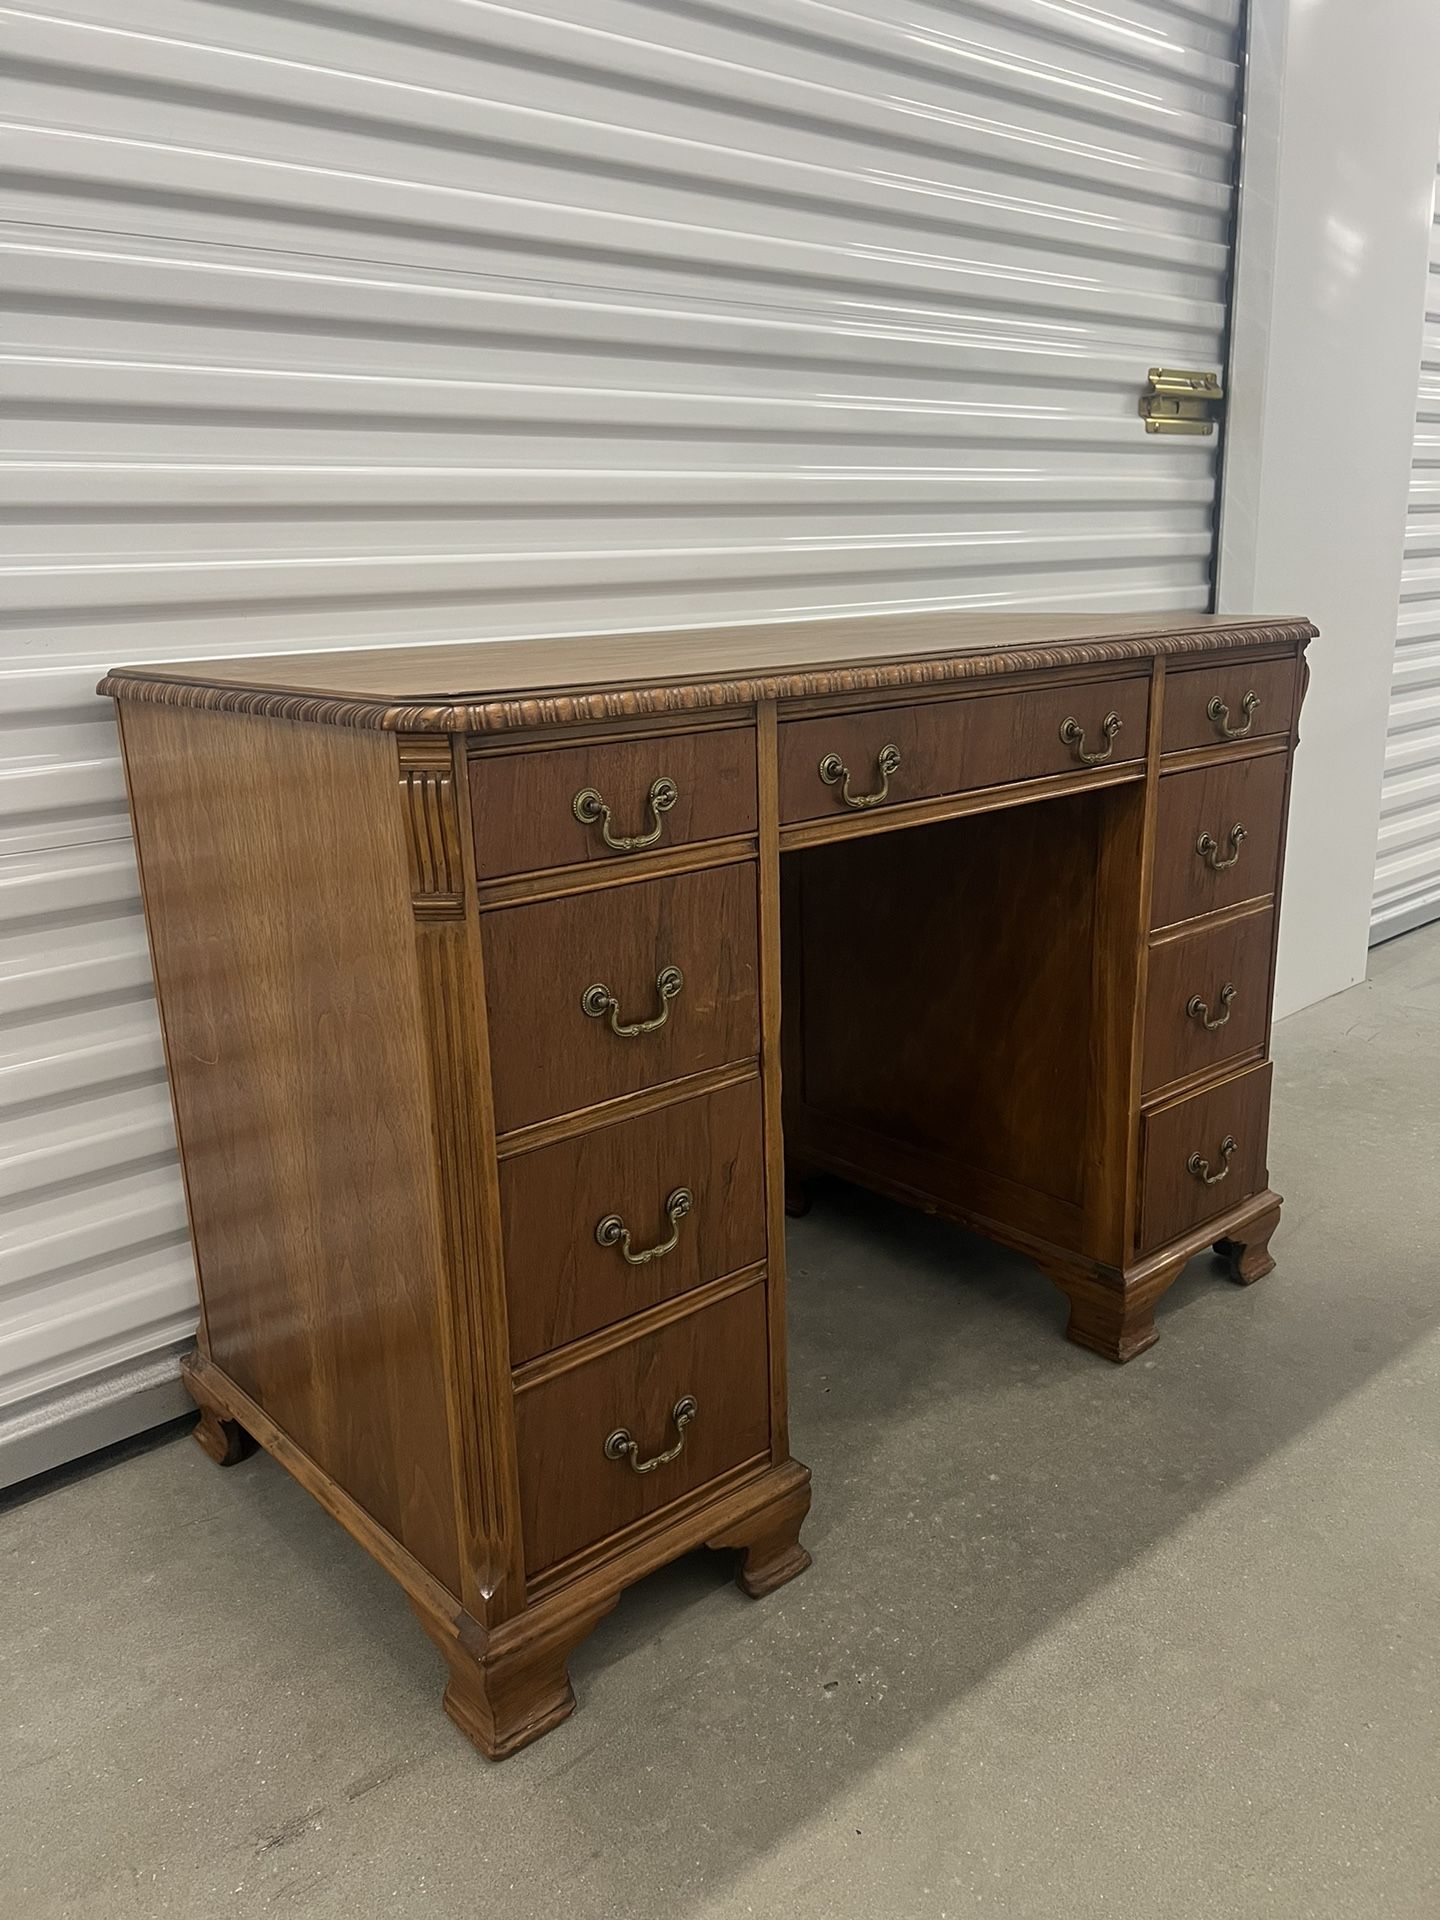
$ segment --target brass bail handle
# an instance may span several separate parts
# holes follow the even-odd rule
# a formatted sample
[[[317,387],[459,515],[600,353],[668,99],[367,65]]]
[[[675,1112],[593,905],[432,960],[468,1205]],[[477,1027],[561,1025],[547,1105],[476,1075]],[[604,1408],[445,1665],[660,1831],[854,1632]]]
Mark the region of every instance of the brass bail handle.
[[[1196,842],[1196,851],[1213,872],[1220,872],[1235,866],[1239,860],[1241,843],[1247,838],[1247,828],[1239,821],[1232,826],[1227,837],[1231,851],[1226,858],[1219,857],[1219,844],[1209,833],[1201,833]]]
[[[675,1403],[670,1416],[677,1432],[677,1439],[671,1447],[643,1461],[639,1458],[638,1444],[627,1429],[622,1427],[612,1432],[604,1443],[603,1451],[606,1458],[614,1461],[627,1460],[632,1471],[643,1476],[678,1458],[684,1450],[686,1431],[698,1414],[698,1404],[693,1396],[686,1394]]]
[[[840,785],[840,797],[844,805],[853,809],[869,808],[882,803],[888,796],[890,777],[899,771],[901,760],[899,749],[893,743],[882,746],[876,758],[876,769],[879,776],[879,786],[866,793],[853,793],[850,785],[851,773],[838,753],[827,753],[819,763],[819,776],[826,785]]]
[[[587,788],[575,793],[571,808],[576,819],[585,825],[598,824],[606,848],[619,852],[632,852],[652,846],[660,840],[664,824],[662,816],[676,805],[679,788],[671,778],[663,776],[654,780],[649,790],[647,805],[653,824],[647,832],[633,836],[614,836],[611,831],[612,811],[595,788]]]
[[[1059,739],[1071,748],[1077,760],[1083,765],[1094,765],[1111,758],[1115,739],[1124,724],[1117,711],[1111,710],[1105,717],[1101,726],[1101,733],[1106,743],[1104,747],[1096,751],[1087,751],[1084,746],[1085,732],[1076,717],[1068,716],[1059,727]]]
[[[683,1187],[673,1191],[666,1200],[664,1211],[672,1229],[667,1239],[639,1252],[632,1251],[632,1234],[619,1214],[608,1215],[599,1222],[595,1231],[595,1238],[602,1247],[617,1247],[626,1263],[632,1266],[642,1266],[673,1251],[679,1243],[681,1221],[691,1213],[694,1203],[692,1191]]]
[[[619,1001],[602,981],[594,983],[586,989],[581,1000],[582,1011],[589,1018],[608,1018],[612,1032],[620,1037],[634,1037],[654,1032],[666,1025],[673,1002],[681,992],[684,983],[682,971],[673,965],[662,968],[656,977],[655,985],[660,1004],[660,1012],[649,1019],[631,1023],[621,1022]]]
[[[1237,739],[1245,737],[1251,733],[1260,701],[1257,692],[1250,690],[1243,695],[1241,707],[1245,723],[1232,727],[1229,722],[1229,707],[1218,694],[1208,702],[1206,713],[1222,739]]]
[[[1239,990],[1233,984],[1227,982],[1222,987],[1217,1001],[1221,1010],[1218,1015],[1212,1016],[1207,1002],[1198,995],[1193,995],[1186,1005],[1186,1015],[1199,1022],[1208,1031],[1216,1031],[1227,1024],[1231,1016],[1231,1008]]]
[[[1187,1162],[1187,1172],[1208,1186],[1216,1184],[1225,1179],[1228,1175],[1231,1156],[1238,1150],[1238,1143],[1233,1135],[1226,1135],[1220,1146],[1221,1165],[1219,1171],[1211,1172],[1211,1163],[1197,1152],[1192,1152]]]

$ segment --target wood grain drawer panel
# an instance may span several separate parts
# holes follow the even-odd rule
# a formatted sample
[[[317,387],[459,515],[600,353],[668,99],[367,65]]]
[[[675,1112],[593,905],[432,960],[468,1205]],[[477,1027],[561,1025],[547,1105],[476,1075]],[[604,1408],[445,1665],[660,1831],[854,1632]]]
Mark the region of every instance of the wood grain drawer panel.
[[[497,910],[483,917],[487,999],[497,1126],[503,1132],[717,1066],[756,1056],[759,1041],[755,869],[742,863]],[[607,1017],[588,1017],[581,1002],[591,984],[605,985],[618,1001],[623,1025],[654,1019],[662,1006],[656,978],[671,966],[681,969],[683,985],[660,1029],[633,1037],[616,1036]]]
[[[877,758],[887,744],[898,749],[901,763],[889,781],[887,806],[1028,779],[1082,771],[1084,763],[1060,736],[1061,725],[1073,716],[1084,731],[1086,752],[1105,748],[1101,725],[1112,710],[1123,723],[1104,764],[1144,759],[1149,679],[1127,677],[1086,683],[1008,690],[997,694],[853,712],[782,723],[780,730],[780,781],[782,820],[792,822],[848,814],[858,819],[871,810],[846,807],[840,783],[827,784],[818,771],[825,757],[836,754],[849,770],[851,791],[862,795],[878,788]]]
[[[769,1390],[765,1284],[759,1280],[735,1294],[517,1392],[515,1405],[526,1571],[530,1577],[641,1519],[769,1449]],[[622,1427],[634,1437],[642,1460],[669,1449],[677,1438],[671,1410],[687,1394],[699,1405],[678,1458],[642,1475],[604,1453],[607,1437]]]
[[[500,1181],[512,1361],[516,1365],[707,1282],[762,1260],[765,1253],[764,1156],[760,1081],[755,1078],[501,1162]],[[619,1245],[601,1245],[595,1231],[606,1217],[619,1216],[632,1233],[632,1254],[659,1244],[670,1234],[665,1201],[680,1189],[693,1196],[673,1250],[637,1266],[626,1261]]]
[[[1266,908],[1156,945],[1149,955],[1144,1054],[1144,1088],[1147,1092],[1220,1066],[1264,1046],[1266,1041],[1274,915]],[[1206,1020],[1223,1024],[1207,1027]]]
[[[1288,755],[1277,753],[1215,762],[1187,771],[1161,775],[1156,839],[1152,925],[1158,928],[1273,893],[1277,879]],[[1237,824],[1245,829],[1235,862],[1216,871],[1197,847],[1202,834],[1216,842],[1215,859],[1228,860],[1235,848],[1229,836]]]
[[[613,863],[635,857],[606,847],[600,824],[578,820],[573,807],[577,794],[593,789],[612,810],[609,832],[614,839],[648,834],[659,821],[656,849],[756,832],[757,804],[754,732],[748,728],[696,730],[660,737],[472,757],[468,767],[478,877],[483,880],[503,875],[599,861]],[[647,804],[653,783],[662,777],[674,783],[674,805],[656,817]]]
[[[1237,658],[1205,667],[1166,672],[1161,751],[1172,752],[1209,746],[1222,748],[1229,743],[1222,727],[1238,728],[1246,725],[1245,703],[1248,696],[1256,701],[1244,739],[1287,733],[1293,720],[1298,664],[1294,656],[1251,663]],[[1212,702],[1221,702],[1227,713],[1212,716],[1209,710]]]
[[[1266,1152],[1272,1068],[1269,1061],[1144,1117],[1141,1251],[1153,1251],[1262,1190],[1267,1184]],[[1215,1174],[1226,1163],[1222,1145],[1230,1137],[1236,1144],[1223,1178],[1209,1185],[1189,1164],[1197,1153]]]

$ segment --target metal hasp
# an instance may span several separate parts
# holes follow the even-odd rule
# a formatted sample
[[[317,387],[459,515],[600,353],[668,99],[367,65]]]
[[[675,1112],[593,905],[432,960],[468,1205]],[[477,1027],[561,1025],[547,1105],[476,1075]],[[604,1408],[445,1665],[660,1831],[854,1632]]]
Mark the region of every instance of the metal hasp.
[[[1138,409],[1149,433],[1207,435],[1213,432],[1224,395],[1219,374],[1215,372],[1151,367],[1148,371],[1149,391],[1139,398]]]

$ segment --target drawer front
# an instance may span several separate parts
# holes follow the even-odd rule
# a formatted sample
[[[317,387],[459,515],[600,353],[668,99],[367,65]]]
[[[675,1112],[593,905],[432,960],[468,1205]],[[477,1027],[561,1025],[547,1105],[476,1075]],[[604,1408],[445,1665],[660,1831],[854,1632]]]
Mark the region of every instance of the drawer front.
[[[710,1306],[517,1392],[515,1404],[526,1570],[532,1576],[632,1524],[769,1450],[769,1399],[765,1285],[757,1282]],[[619,1432],[631,1437],[640,1464],[683,1443],[675,1457],[640,1474],[616,1441],[607,1455],[607,1441]],[[674,1412],[688,1398],[695,1402],[695,1416],[679,1432]]]
[[[1289,732],[1293,717],[1299,663],[1293,658],[1252,663],[1236,659],[1208,667],[1166,672],[1161,751],[1168,752],[1204,747],[1223,747],[1228,741]]]
[[[498,909],[483,916],[487,1000],[497,1127],[506,1131],[757,1054],[759,1041],[755,869],[749,862],[684,875],[581,893],[561,899]],[[667,998],[677,970],[680,990]],[[614,1027],[651,1029],[617,1034]]]
[[[859,818],[882,807],[1027,779],[1080,771],[1088,765],[1140,761],[1145,756],[1149,679],[1132,677],[861,711],[783,723],[780,729],[780,790],[782,818],[786,823],[851,813]],[[1119,731],[1107,738],[1104,722],[1113,713],[1120,719]],[[881,761],[887,747],[895,764],[887,778]],[[883,790],[885,798],[856,806]]]
[[[1152,926],[1161,927],[1272,893],[1277,881],[1288,754],[1280,752],[1215,763],[1188,771],[1162,775],[1159,783]]]
[[[754,731],[739,729],[685,732],[663,737],[477,756],[468,763],[477,868],[480,879],[591,861],[624,861],[643,848],[610,846],[609,841],[640,840],[658,849],[756,831],[757,811]]]
[[[1215,1068],[1264,1046],[1267,1032],[1274,913],[1267,909],[1157,945],[1149,955],[1144,1058],[1144,1088],[1147,1093],[1189,1076]]]
[[[1267,1185],[1266,1150],[1272,1068],[1267,1062],[1145,1118],[1141,1234],[1142,1251],[1153,1251],[1262,1190]]]
[[[500,1183],[512,1360],[516,1365],[686,1291],[763,1259],[765,1251],[764,1156],[759,1078],[502,1161]]]

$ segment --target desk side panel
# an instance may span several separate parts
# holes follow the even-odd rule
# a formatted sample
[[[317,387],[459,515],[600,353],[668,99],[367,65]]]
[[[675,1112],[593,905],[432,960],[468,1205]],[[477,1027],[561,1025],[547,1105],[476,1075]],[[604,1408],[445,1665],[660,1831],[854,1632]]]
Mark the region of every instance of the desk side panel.
[[[118,710],[199,1275],[208,1355],[325,1472],[454,1593],[461,1586],[439,1318],[443,1265],[425,1042],[394,739],[381,734],[128,704]]]

